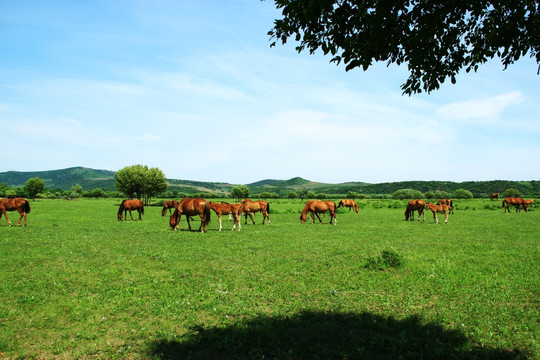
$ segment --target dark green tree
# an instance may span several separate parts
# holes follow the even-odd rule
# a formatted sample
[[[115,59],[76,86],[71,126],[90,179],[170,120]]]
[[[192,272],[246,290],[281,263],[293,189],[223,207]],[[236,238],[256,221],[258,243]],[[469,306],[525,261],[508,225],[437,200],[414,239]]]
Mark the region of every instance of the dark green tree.
[[[249,188],[245,185],[237,185],[232,188],[231,193],[231,197],[235,198],[239,201],[249,197],[249,192],[250,194]]]
[[[306,189],[301,189],[297,191],[297,194],[300,199],[303,200],[308,198],[308,190]]]
[[[523,56],[530,55],[540,64],[540,6],[538,1],[523,0],[507,1],[478,0],[474,1],[428,1],[420,0],[398,1],[353,0],[274,0],[277,8],[282,11],[282,18],[275,20],[273,29],[269,31],[273,47],[278,41],[284,44],[290,39],[297,41],[296,51],[300,52],[306,50],[312,54],[318,50],[332,57],[330,62],[344,63],[347,71],[358,67],[366,70],[375,62],[383,61],[389,65],[406,63],[410,74],[402,88],[404,94],[436,91],[447,78],[454,84],[459,72],[463,69],[467,72],[477,69],[489,59],[499,57],[505,69]]]
[[[522,196],[521,190],[520,192],[519,190],[512,188],[508,188],[510,189],[506,189],[502,195],[502,197],[513,197],[517,198]]]
[[[393,198],[402,200],[405,199],[421,199],[423,195],[420,191],[412,189],[402,189],[395,191],[392,195]]]
[[[471,199],[473,198],[473,194],[469,190],[463,189],[458,189],[453,193],[453,197],[459,199]]]
[[[359,194],[357,192],[349,190],[347,193],[347,198],[352,199],[358,198]]]
[[[134,165],[125,167],[115,173],[115,183],[117,190],[123,192],[128,198],[143,198],[146,204],[148,204],[151,198],[157,194],[166,191],[168,185],[165,176],[162,171],[157,168],[153,168],[149,169],[147,165]]]
[[[290,199],[296,199],[298,196],[299,195],[295,192],[289,192],[287,196]]]
[[[36,178],[31,178],[27,180],[24,186],[24,190],[27,195],[28,193],[28,197],[35,199],[36,195],[43,191],[45,187],[45,183],[44,180],[43,180],[38,177],[34,177]]]

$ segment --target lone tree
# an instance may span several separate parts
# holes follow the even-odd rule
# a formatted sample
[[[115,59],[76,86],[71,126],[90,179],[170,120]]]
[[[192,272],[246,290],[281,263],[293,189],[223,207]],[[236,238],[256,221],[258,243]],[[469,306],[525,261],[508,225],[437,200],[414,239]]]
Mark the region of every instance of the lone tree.
[[[37,194],[38,194],[44,190],[45,186],[45,181],[38,177],[34,177],[36,178],[31,178],[27,180],[24,186],[24,190],[28,195],[28,196],[34,200]]]
[[[344,63],[347,71],[357,67],[367,70],[374,62],[385,61],[387,65],[407,63],[410,76],[400,88],[408,95],[436,90],[448,78],[455,84],[457,75],[461,69],[477,71],[479,66],[496,56],[500,58],[504,69],[521,57],[528,54],[540,64],[540,8],[539,1],[522,0],[508,1],[479,0],[473,1],[460,1],[456,0],[438,1],[411,0],[407,1],[345,0],[274,0],[277,8],[281,9],[283,18],[275,20],[273,29],[269,31],[273,47],[278,41],[284,44],[291,38],[300,44],[295,47],[298,52],[307,50],[312,54],[320,48],[325,55],[332,55],[331,62]]]
[[[165,176],[161,170],[157,168],[149,168],[145,165],[134,165],[132,166],[125,167],[115,173],[115,185],[117,189],[125,194],[130,198],[136,197],[143,200],[147,205],[152,197],[167,190],[168,185]]]
[[[242,201],[242,199],[248,198],[250,192],[249,188],[245,185],[236,185],[238,186],[234,186],[231,190],[231,197],[239,199],[238,200],[238,201]]]

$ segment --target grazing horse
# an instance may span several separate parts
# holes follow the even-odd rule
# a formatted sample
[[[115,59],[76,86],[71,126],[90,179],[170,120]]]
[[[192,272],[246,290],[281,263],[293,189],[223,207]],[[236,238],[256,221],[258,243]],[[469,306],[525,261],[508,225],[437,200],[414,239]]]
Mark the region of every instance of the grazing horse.
[[[521,198],[516,198],[508,197],[504,199],[502,203],[502,206],[505,210],[505,214],[508,210],[509,213],[511,211],[508,209],[510,205],[512,205],[516,207],[516,212],[521,212],[521,208],[523,207],[526,213],[528,210],[528,206],[526,202]]]
[[[22,219],[24,216],[24,226],[27,226],[27,214],[31,211],[30,206],[28,200],[24,198],[20,197],[13,198],[5,199],[0,199],[0,221],[3,214],[6,218],[10,228],[12,224],[7,215],[6,211],[19,211],[20,217],[16,225],[19,226]]]
[[[266,219],[270,224],[270,218],[269,216],[270,212],[270,208],[269,203],[263,200],[256,201],[252,201],[249,199],[244,199],[241,203],[237,211],[237,213],[240,217],[242,213],[245,213],[245,224],[247,224],[247,216],[249,215],[254,225],[255,221],[253,220],[252,213],[256,213],[260,211],[263,215],[263,219],[262,224],[264,225]]]
[[[191,229],[189,217],[192,216],[199,215],[201,219],[201,224],[199,230],[204,233],[208,224],[210,223],[210,219],[211,211],[210,203],[205,200],[201,198],[183,198],[177,205],[174,212],[170,217],[170,226],[171,230],[177,230],[179,225],[180,220],[182,215],[186,215],[186,218],[188,225],[189,230],[191,231]]]
[[[320,222],[322,222],[318,214],[321,213],[325,213],[329,211],[331,216],[330,220],[330,224],[332,224],[332,220],[334,220],[334,225],[338,224],[337,223],[336,210],[337,209],[336,204],[332,201],[325,201],[314,200],[310,201],[307,201],[302,212],[300,216],[301,223],[305,223],[307,216],[308,211],[313,219],[313,223],[315,223],[315,215],[318,217]]]
[[[118,211],[118,220],[121,221],[124,217],[124,221],[128,220],[127,219],[127,212],[129,211],[132,221],[134,220],[132,214],[132,210],[137,210],[139,215],[138,217],[138,221],[142,221],[142,216],[144,213],[144,204],[142,200],[136,199],[127,199],[122,201]]]
[[[162,209],[162,216],[165,216],[167,209],[169,210],[169,213],[170,215],[173,210],[170,209],[175,209],[178,203],[178,201],[176,200],[169,200],[165,202]]]
[[[529,207],[533,207],[534,200],[532,199],[524,199],[524,201],[526,205],[527,210],[527,212]]]
[[[405,221],[409,220],[412,221],[414,220],[414,211],[418,211],[418,221],[420,221],[420,216],[423,215],[423,221],[425,221],[425,203],[422,199],[419,199],[415,200],[410,200],[407,205],[405,212]]]
[[[434,221],[438,224],[438,218],[437,213],[444,213],[445,215],[445,225],[448,221],[448,217],[449,205],[442,204],[438,205],[433,204],[431,203],[427,203],[427,208],[432,211],[434,217]]]
[[[337,207],[338,208],[343,207],[347,207],[349,208],[349,212],[350,212],[352,208],[358,215],[359,209],[355,201],[351,199],[343,199],[342,201],[341,199]]]
[[[498,199],[500,194],[498,193],[493,193],[492,195],[491,193],[491,197],[490,200]]]
[[[453,201],[450,199],[440,199],[437,203],[437,205],[448,205],[449,207],[449,213],[454,214],[453,205]]]
[[[234,222],[232,230],[233,232],[236,228],[236,224],[238,224],[238,231],[242,230],[241,229],[240,219],[240,215],[238,215],[238,209],[240,206],[240,204],[231,204],[222,202],[221,204],[210,202],[211,209],[215,212],[218,217],[219,223],[219,231],[223,230],[222,229],[222,220],[221,222],[222,215],[234,215]]]

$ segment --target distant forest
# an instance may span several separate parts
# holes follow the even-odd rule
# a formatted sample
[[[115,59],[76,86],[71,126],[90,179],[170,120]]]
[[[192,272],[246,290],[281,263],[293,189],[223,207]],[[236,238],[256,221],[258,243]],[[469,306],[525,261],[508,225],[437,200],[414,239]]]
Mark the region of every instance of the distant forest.
[[[451,194],[458,190],[464,189],[471,192],[474,197],[487,197],[493,193],[503,193],[508,189],[517,189],[523,196],[536,197],[540,196],[540,181],[514,181],[502,180],[461,182],[439,181],[411,181],[380,183],[376,184],[360,182],[351,182],[336,184],[319,183],[297,177],[287,180],[263,180],[249,184],[231,184],[219,182],[204,182],[189,180],[167,179],[168,183],[167,197],[189,196],[202,194],[225,197],[230,195],[232,189],[238,185],[244,185],[248,187],[250,196],[256,197],[262,193],[266,196],[287,198],[292,193],[302,190],[306,190],[312,193],[329,197],[336,197],[343,196],[351,192],[364,195],[368,197],[387,196],[394,194],[397,190],[410,189],[423,193],[430,192],[441,192]],[[98,170],[81,167],[75,167],[66,169],[34,172],[22,172],[10,171],[0,173],[0,195],[8,189],[22,189],[28,179],[38,177],[45,181],[45,187],[48,191],[67,192],[77,187],[89,193],[98,189],[106,193],[111,193],[116,191],[114,180],[115,172],[107,170]]]

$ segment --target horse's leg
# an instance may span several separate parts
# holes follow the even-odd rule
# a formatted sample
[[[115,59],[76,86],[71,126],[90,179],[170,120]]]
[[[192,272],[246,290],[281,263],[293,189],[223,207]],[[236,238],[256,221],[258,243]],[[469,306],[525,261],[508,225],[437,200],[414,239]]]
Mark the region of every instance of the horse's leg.
[[[200,231],[203,233],[206,232],[206,223],[204,215],[204,213],[199,214],[199,215],[201,219],[201,224],[199,230]],[[221,224],[221,219],[220,222]]]
[[[433,213],[435,223],[438,224],[438,220],[437,211],[432,211]]]
[[[315,212],[314,213],[317,217],[320,222],[321,224],[322,222],[322,221],[320,217],[319,213]]]
[[[7,212],[3,209],[2,208],[2,212],[6,218],[8,223],[8,227],[11,227],[12,225],[11,220],[10,222],[8,215],[7,217]]]
[[[132,221],[135,220],[133,218],[131,209],[129,209],[130,216]]]
[[[270,222],[269,215],[267,211],[261,209],[261,212],[263,216],[262,226],[263,225],[265,224],[265,219],[269,220],[268,221],[268,225]]]
[[[188,228],[190,232],[191,231],[190,220],[190,216],[188,215],[186,215],[186,219],[188,224]]]
[[[237,224],[238,224],[238,231],[242,230],[241,229],[241,216],[237,215],[239,214],[234,214],[234,221],[232,231],[234,231]]]
[[[142,221],[142,216],[141,209],[139,208],[137,209],[138,213],[138,221]]]
[[[26,219],[26,213],[20,210],[18,210],[18,211],[20,215],[20,217],[17,223],[17,226],[20,226],[21,221],[24,216]],[[25,227],[26,225],[26,220],[25,222]]]
[[[251,212],[246,213],[248,214],[251,220],[253,225],[255,224],[255,222],[251,213]],[[247,216],[246,218],[246,224],[247,222]]]
[[[448,211],[443,212],[445,213],[445,225],[448,221]]]
[[[222,216],[221,213],[216,214],[218,215],[219,225],[219,230],[217,231],[221,231],[222,229],[222,219],[221,221]]]

